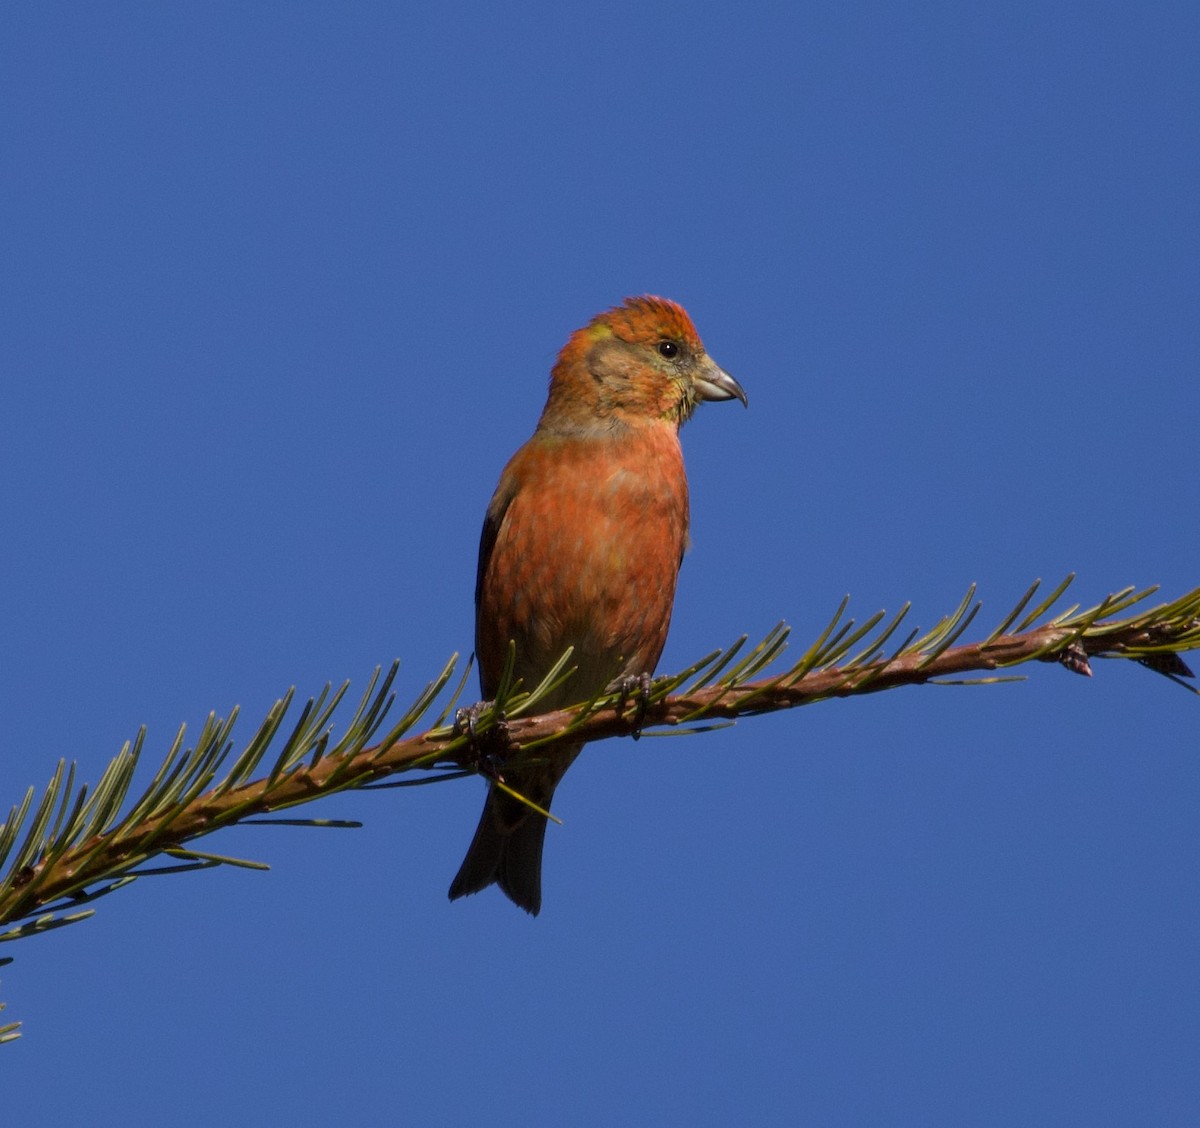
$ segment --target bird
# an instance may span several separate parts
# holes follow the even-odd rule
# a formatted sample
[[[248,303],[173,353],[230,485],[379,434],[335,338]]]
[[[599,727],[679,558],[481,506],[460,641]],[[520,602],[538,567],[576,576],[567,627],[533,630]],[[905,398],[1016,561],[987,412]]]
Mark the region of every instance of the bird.
[[[688,313],[675,301],[643,294],[601,313],[571,335],[552,368],[547,399],[534,433],[505,466],[486,512],[477,559],[475,651],[484,700],[493,700],[514,646],[514,673],[526,690],[536,687],[570,646],[573,675],[539,702],[539,711],[550,712],[652,676],[666,641],[682,557],[689,543],[689,493],[678,431],[701,402],[737,399],[749,405],[743,386],[709,357]],[[515,904],[536,917],[542,905],[541,876],[546,817],[492,782],[473,841],[448,892],[451,901],[494,884]],[[508,787],[547,812],[556,788],[584,745],[559,743],[523,762],[518,755],[505,764],[502,778]]]

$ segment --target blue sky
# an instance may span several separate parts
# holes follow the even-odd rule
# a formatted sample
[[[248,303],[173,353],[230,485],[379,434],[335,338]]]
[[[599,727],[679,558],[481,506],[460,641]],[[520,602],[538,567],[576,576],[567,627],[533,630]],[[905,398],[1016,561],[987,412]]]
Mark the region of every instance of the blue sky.
[[[710,351],[748,390],[751,408],[705,407],[683,433],[693,495],[693,549],[684,564],[664,673],[785,618],[805,646],[849,591],[859,618],[912,599],[914,620],[929,627],[977,581],[990,627],[1035,578],[1077,572],[1076,601],[1159,582],[1170,597],[1200,584],[1195,488],[1200,342],[1200,19],[1193,5],[667,4],[631,5],[44,4],[6,13],[0,44],[2,262],[0,693],[5,808],[68,756],[90,780],[144,723],[155,762],[179,726],[242,705],[243,737],[290,684],[302,697],[401,657],[400,698],[412,698],[453,651],[470,651],[477,530],[500,467],[535,425],[551,360],[569,332],[628,293],[660,292],[688,306]],[[451,905],[444,896],[479,815],[480,782],[334,798],[312,813],[366,820],[362,831],[239,829],[207,843],[273,866],[145,881],[100,904],[94,920],[15,947],[0,992],[26,1036],[0,1053],[11,1123],[161,1124],[1192,1124],[1200,1102],[1198,701],[1137,667],[1100,661],[1090,681],[1041,664],[1018,686],[900,691],[755,719],[709,737],[593,746],[562,786],[548,842],[543,915],[530,920],[493,892]]]

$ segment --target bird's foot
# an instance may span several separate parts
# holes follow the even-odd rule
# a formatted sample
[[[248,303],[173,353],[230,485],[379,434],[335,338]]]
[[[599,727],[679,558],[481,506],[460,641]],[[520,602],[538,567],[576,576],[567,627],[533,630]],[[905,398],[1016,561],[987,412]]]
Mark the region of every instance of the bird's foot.
[[[650,703],[650,691],[652,680],[650,673],[642,673],[633,675],[625,675],[617,680],[616,687],[619,697],[617,704],[618,713],[622,715],[631,698],[635,705],[632,736],[636,741],[640,737],[646,711]]]
[[[456,709],[453,730],[456,735],[466,735],[467,742],[459,760],[462,767],[474,771],[488,779],[504,782],[501,771],[512,748],[512,742],[504,714],[497,713],[491,726],[482,732],[478,731],[479,718],[491,707],[491,702],[481,701],[471,706]]]
[[[477,729],[479,718],[487,708],[489,703],[484,701],[480,701],[471,706],[458,708],[455,712],[453,731],[455,735],[466,735],[470,743],[475,743],[477,739]]]

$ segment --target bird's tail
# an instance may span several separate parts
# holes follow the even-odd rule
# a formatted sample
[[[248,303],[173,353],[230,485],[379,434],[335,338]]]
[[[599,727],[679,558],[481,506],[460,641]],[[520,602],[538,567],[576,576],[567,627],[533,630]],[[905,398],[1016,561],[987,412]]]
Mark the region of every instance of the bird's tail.
[[[547,819],[524,803],[492,785],[473,839],[462,864],[449,889],[450,900],[481,891],[494,883],[517,905],[536,916],[541,908],[541,867]],[[548,770],[511,779],[513,788],[543,809],[549,810],[555,789],[562,775],[578,753],[579,747],[558,750]]]

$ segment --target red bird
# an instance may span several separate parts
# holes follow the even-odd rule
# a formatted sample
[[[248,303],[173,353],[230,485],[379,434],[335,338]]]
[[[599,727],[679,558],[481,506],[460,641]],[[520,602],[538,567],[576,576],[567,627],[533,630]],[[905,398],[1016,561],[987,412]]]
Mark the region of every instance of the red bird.
[[[484,698],[494,698],[512,640],[516,648],[515,674],[528,690],[536,686],[569,646],[576,673],[538,705],[543,712],[587,700],[625,677],[652,674],[666,641],[680,562],[688,543],[689,499],[678,431],[701,400],[748,399],[740,384],[708,356],[688,315],[677,303],[658,297],[632,297],[573,334],[552,369],[547,402],[534,434],[505,467],[486,514],[481,538],[476,587],[476,650]],[[547,819],[492,785],[475,836],[448,893],[452,900],[496,883],[512,901],[533,915],[540,910],[542,852]],[[560,745],[505,768],[505,783],[542,809],[549,810],[555,789],[583,745]]]

